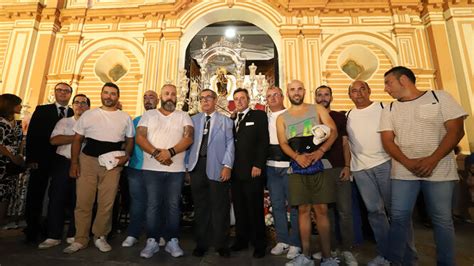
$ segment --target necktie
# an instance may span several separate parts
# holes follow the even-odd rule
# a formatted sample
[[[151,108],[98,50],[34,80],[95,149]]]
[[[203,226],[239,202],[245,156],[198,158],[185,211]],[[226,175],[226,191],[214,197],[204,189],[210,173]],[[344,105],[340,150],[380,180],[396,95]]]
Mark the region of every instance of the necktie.
[[[243,119],[244,113],[239,113],[238,116],[236,128],[236,131],[240,130],[239,129],[240,124]]]
[[[206,119],[204,127],[202,139],[200,148],[199,153],[200,156],[207,156],[208,141],[210,125],[210,116],[206,116]]]
[[[66,116],[65,113],[65,107],[61,106],[59,108],[59,117],[60,119],[65,117]]]

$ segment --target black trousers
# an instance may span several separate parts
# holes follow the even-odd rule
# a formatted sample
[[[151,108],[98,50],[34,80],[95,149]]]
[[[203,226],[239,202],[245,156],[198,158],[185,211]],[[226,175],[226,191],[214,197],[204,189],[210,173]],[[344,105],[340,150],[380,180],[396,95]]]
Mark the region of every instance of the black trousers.
[[[246,244],[250,241],[256,249],[266,249],[266,242],[265,238],[266,234],[265,230],[264,211],[264,203],[263,199],[264,195],[264,177],[259,177],[241,180],[239,177],[233,176],[231,190],[235,216],[236,220],[236,243]]]
[[[62,235],[64,227],[64,223],[66,215],[70,218],[70,222],[67,233],[67,237],[74,237],[75,233],[74,211],[76,200],[76,179],[69,177],[70,160],[60,155],[56,154],[55,159],[55,163],[51,171],[51,182],[49,192],[49,202],[47,218],[47,238],[62,239]]]
[[[199,158],[194,171],[190,172],[191,178],[191,189],[194,203],[195,215],[195,237],[198,248],[205,249],[212,245],[216,250],[224,248],[228,248],[230,221],[230,197],[229,192],[231,183],[209,180],[206,174],[206,158]]]
[[[43,203],[46,190],[49,181],[49,177],[50,171],[49,164],[39,164],[38,169],[31,170],[29,179],[28,183],[26,200],[25,211],[25,218],[27,225],[24,232],[28,241],[37,241],[39,236],[46,233],[43,229],[42,217]]]

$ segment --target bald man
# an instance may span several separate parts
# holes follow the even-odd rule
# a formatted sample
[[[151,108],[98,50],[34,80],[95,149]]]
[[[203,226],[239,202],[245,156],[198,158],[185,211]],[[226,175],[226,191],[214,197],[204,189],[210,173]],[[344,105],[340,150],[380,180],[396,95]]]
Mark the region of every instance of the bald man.
[[[128,235],[121,245],[124,247],[131,247],[137,242],[143,227],[143,222],[145,221],[146,201],[146,192],[142,169],[143,159],[143,151],[138,144],[135,143],[132,155],[128,166],[126,170],[129,185],[130,203],[130,222],[128,228]],[[143,102],[145,111],[156,109],[159,99],[157,94],[154,90],[149,90],[144,93]],[[133,121],[134,127],[136,128],[142,116],[138,116]]]

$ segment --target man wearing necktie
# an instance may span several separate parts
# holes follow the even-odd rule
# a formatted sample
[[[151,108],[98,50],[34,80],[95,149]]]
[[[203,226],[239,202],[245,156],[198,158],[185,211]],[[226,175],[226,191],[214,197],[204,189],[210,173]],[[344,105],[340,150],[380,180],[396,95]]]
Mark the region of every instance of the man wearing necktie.
[[[200,101],[203,112],[192,117],[195,132],[193,144],[187,152],[186,157],[186,165],[191,177],[191,186],[195,210],[195,229],[196,247],[193,252],[193,256],[202,257],[212,244],[221,257],[229,257],[230,253],[228,246],[229,235],[230,203],[229,191],[230,187],[229,181],[234,160],[234,149],[233,126],[232,120],[216,111],[217,95],[214,91],[206,89],[200,92]]]
[[[73,110],[67,106],[72,94],[72,87],[66,83],[58,83],[54,88],[56,103],[44,105],[38,105],[33,114],[28,129],[26,143],[26,164],[30,167],[31,171],[27,192],[26,205],[25,213],[27,226],[25,230],[26,240],[35,244],[38,240],[41,227],[41,219],[42,205],[47,185],[48,185],[49,174],[56,147],[50,144],[49,140],[52,132],[56,124],[61,118],[73,116]]]
[[[269,144],[268,119],[265,112],[258,110],[252,110],[248,107],[250,98],[247,90],[243,89],[236,89],[233,95],[237,111],[237,119],[235,123],[235,160],[234,165],[236,165],[232,172],[232,184],[231,189],[236,221],[236,239],[231,249],[236,252],[248,247],[249,240],[255,249],[253,255],[256,258],[261,258],[265,256],[265,250],[266,246],[265,237],[265,229],[263,203],[263,199],[264,179],[262,175],[262,171],[266,165],[267,151]]]

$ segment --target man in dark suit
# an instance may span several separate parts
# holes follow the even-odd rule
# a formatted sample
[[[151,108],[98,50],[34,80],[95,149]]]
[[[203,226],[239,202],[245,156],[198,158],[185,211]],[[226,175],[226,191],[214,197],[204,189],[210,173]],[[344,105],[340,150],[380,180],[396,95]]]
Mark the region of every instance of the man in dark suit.
[[[187,152],[186,157],[186,165],[191,177],[191,186],[195,210],[195,227],[196,247],[193,252],[193,256],[202,257],[210,245],[214,247],[221,257],[230,257],[230,252],[228,246],[230,219],[230,197],[229,193],[231,172],[234,160],[233,121],[216,111],[217,94],[208,88],[200,92],[201,107],[203,112],[193,116],[192,119],[195,131],[193,144]]]
[[[234,168],[232,172],[232,184],[231,188],[236,220],[236,237],[235,242],[231,249],[237,251],[247,248],[248,242],[252,243],[255,249],[253,255],[257,259],[265,256],[266,241],[265,240],[265,229],[263,203],[263,198],[264,180],[262,176],[262,170],[265,169],[266,161],[266,155],[269,143],[268,120],[265,112],[257,110],[252,110],[248,107],[250,98],[246,89],[236,89],[233,95],[236,106],[237,114],[235,122],[235,155]]]
[[[41,219],[43,203],[46,188],[48,184],[50,170],[55,151],[55,146],[51,145],[49,141],[52,132],[56,124],[61,118],[73,116],[73,109],[67,106],[72,94],[72,87],[66,83],[57,83],[54,89],[55,95],[55,103],[38,106],[32,116],[28,129],[26,141],[26,161],[31,170],[27,191],[25,215],[27,225],[25,232],[27,242],[37,243],[41,227]]]

